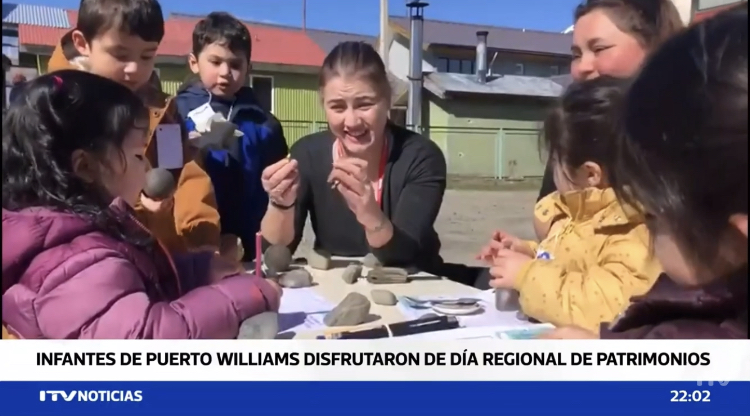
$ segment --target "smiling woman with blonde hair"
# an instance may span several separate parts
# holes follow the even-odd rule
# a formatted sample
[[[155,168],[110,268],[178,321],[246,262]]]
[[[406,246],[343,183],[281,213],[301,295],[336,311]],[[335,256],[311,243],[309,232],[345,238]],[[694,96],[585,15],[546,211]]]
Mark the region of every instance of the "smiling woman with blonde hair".
[[[262,176],[263,186],[270,196],[270,206],[262,222],[262,234],[268,243],[288,245],[293,252],[301,240],[306,218],[310,217],[315,235],[315,248],[339,256],[362,256],[372,253],[383,265],[413,267],[436,273],[441,266],[440,243],[433,225],[441,205],[446,184],[446,163],[442,152],[434,142],[416,133],[391,123],[388,118],[391,102],[391,88],[383,61],[371,45],[360,42],[344,42],[335,47],[325,59],[320,72],[320,92],[329,130],[303,137],[292,147],[290,157],[266,168]]]

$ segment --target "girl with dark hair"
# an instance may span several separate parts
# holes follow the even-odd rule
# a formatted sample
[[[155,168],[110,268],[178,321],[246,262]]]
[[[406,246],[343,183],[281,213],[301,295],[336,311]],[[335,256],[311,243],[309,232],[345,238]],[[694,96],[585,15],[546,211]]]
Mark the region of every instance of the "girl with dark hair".
[[[584,0],[574,11],[575,24],[573,34],[571,73],[574,83],[605,75],[621,78],[629,78],[637,72],[647,55],[669,38],[683,29],[679,13],[671,0]],[[554,164],[549,162],[545,171],[538,201],[556,190],[554,179]],[[538,239],[543,239],[548,234],[551,223],[541,222],[535,217],[533,224]],[[473,284],[476,288],[487,289],[490,275],[485,271],[478,274]],[[495,231],[484,251],[501,239],[502,231]]]
[[[433,273],[441,273],[443,262],[439,255],[440,242],[433,226],[441,205],[446,184],[446,164],[442,151],[434,142],[416,133],[397,126],[388,120],[391,98],[391,88],[383,61],[371,45],[360,42],[343,42],[331,51],[324,61],[320,74],[320,92],[329,130],[303,137],[291,148],[291,157],[266,168],[262,174],[263,186],[270,196],[270,206],[263,219],[261,229],[266,242],[288,245],[293,251],[300,242],[306,220],[309,214],[315,234],[315,248],[338,256],[364,256],[371,252],[383,265],[414,267]]]
[[[572,51],[571,75],[575,81],[591,79],[601,75],[607,75],[624,78],[628,78],[637,72],[647,55],[669,38],[679,32],[684,28],[678,11],[671,0],[586,0],[575,9]],[[538,200],[555,191],[551,166],[547,168]],[[540,235],[544,235],[548,224],[535,224]]]
[[[631,88],[624,113],[624,127],[627,135],[616,149],[617,163],[611,177],[611,183],[623,200],[637,202],[644,212],[652,236],[653,248],[665,271],[649,293],[634,300],[618,319],[601,330],[601,338],[683,338],[748,338],[748,241],[748,12],[746,4],[700,23],[666,43],[649,61]],[[594,338],[594,334],[581,328],[567,327],[552,332],[551,338]]]
[[[171,256],[135,218],[133,209],[144,186],[148,163],[144,154],[149,115],[141,100],[126,87],[115,82],[83,71],[68,70],[45,75],[29,83],[24,99],[12,106],[3,122],[2,187],[2,220],[3,242],[2,265],[2,318],[10,335],[21,338],[65,339],[70,338],[231,338],[236,336],[243,320],[262,312],[279,308],[280,288],[256,276],[245,275],[208,252]]]
[[[534,214],[538,220],[551,224],[549,233],[539,244],[522,241],[510,235],[502,235],[497,244],[483,254],[483,259],[491,264],[492,287],[518,290],[523,313],[536,320],[557,325],[577,325],[596,332],[600,322],[612,320],[625,306],[629,297],[644,294],[662,271],[648,250],[649,237],[643,216],[629,205],[620,204],[610,183],[609,149],[614,145],[617,135],[616,118],[626,91],[626,81],[605,76],[571,85],[545,122],[544,144],[552,160],[557,191],[536,205]]]

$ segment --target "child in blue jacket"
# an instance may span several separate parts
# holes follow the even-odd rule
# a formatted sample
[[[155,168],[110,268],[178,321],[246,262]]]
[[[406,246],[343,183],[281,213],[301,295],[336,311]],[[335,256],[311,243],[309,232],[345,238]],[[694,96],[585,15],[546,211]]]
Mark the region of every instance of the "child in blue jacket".
[[[229,14],[221,12],[213,12],[196,24],[192,37],[193,50],[189,58],[190,69],[196,76],[194,80],[182,86],[176,98],[178,110],[186,121],[188,131],[192,131],[213,113],[220,113],[227,120],[237,125],[242,134],[225,149],[207,151],[204,166],[212,181],[217,201],[222,235],[222,252],[230,252],[240,239],[244,253],[243,261],[252,261],[255,256],[255,234],[259,229],[268,204],[268,197],[261,186],[261,174],[264,168],[286,157],[288,148],[280,123],[267,109],[261,108],[251,88],[246,86],[250,65],[252,43],[249,31],[244,24]]]

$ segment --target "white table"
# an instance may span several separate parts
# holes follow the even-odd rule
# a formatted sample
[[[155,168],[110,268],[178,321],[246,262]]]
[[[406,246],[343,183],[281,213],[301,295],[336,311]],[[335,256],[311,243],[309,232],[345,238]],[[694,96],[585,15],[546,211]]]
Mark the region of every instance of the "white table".
[[[348,294],[354,292],[362,294],[372,301],[370,294],[373,289],[388,290],[398,296],[416,296],[433,295],[470,296],[478,294],[479,290],[443,278],[439,278],[424,273],[413,278],[409,283],[401,284],[369,284],[365,278],[361,278],[353,285],[346,284],[341,277],[344,268],[338,268],[325,271],[307,269],[311,271],[316,284],[315,291],[323,297],[336,305]],[[397,306],[383,306],[372,303],[370,313],[381,318],[363,325],[369,326],[394,323],[406,320]],[[315,331],[298,334],[295,338],[311,338],[321,335],[323,331]],[[367,273],[368,269],[364,267],[363,275]]]
[[[417,274],[409,283],[401,284],[370,284],[363,276],[354,284],[350,285],[344,282],[341,277],[347,263],[356,263],[361,259],[334,258],[334,262],[338,267],[325,271],[312,269],[308,266],[304,266],[312,274],[315,285],[313,289],[315,292],[335,306],[348,294],[354,292],[362,294],[372,301],[370,294],[373,289],[379,289],[391,291],[397,296],[463,296],[478,297],[483,291],[449,280],[424,273]],[[401,313],[398,306],[383,306],[372,303],[370,313],[380,318],[362,325],[362,328],[399,322],[409,319]],[[294,339],[313,339],[324,334],[325,330],[299,332],[294,335]],[[516,312],[508,312],[505,320],[513,325],[524,326],[530,325],[529,323],[515,319]],[[362,274],[365,275],[369,269],[365,267]],[[248,264],[248,271],[253,270]]]

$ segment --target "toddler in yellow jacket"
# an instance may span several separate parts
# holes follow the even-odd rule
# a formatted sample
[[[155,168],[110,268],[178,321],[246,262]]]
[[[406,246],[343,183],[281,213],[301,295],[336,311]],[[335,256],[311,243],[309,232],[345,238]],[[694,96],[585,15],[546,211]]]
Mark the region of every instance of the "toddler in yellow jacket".
[[[495,236],[490,253],[485,259],[491,262],[492,287],[518,290],[523,313],[533,318],[556,325],[576,325],[597,332],[600,322],[612,321],[624,308],[631,297],[647,293],[661,271],[658,261],[650,254],[648,230],[639,211],[618,201],[607,180],[607,159],[617,133],[614,120],[619,102],[624,97],[625,81],[605,77],[571,85],[545,122],[544,142],[555,167],[555,181],[558,191],[539,201],[534,210],[535,223],[544,225],[547,233],[540,243],[522,241],[512,236],[501,233]]]

